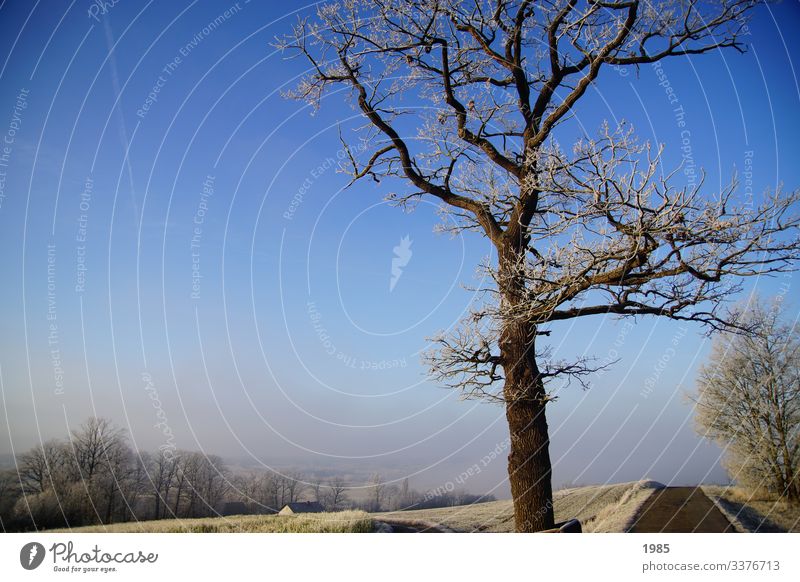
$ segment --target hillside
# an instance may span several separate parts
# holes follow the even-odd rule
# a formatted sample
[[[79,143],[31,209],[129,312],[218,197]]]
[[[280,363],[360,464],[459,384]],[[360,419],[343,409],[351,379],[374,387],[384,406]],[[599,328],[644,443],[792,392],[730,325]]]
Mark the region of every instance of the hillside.
[[[557,522],[575,518],[581,521],[584,531],[591,532],[623,532],[641,505],[661,485],[650,481],[564,489],[554,493],[554,513]],[[373,516],[378,520],[384,519],[397,523],[436,524],[457,532],[513,532],[513,508],[510,499],[467,506],[377,514]]]

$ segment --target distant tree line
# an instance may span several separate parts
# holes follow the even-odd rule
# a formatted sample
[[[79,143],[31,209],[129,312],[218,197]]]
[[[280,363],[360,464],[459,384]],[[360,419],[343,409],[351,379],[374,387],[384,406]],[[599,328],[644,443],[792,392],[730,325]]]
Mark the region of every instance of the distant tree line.
[[[355,506],[368,512],[395,511],[444,507],[494,501],[495,497],[491,495],[475,495],[462,490],[440,488],[436,490],[425,492],[418,491],[410,487],[408,478],[404,479],[400,484],[387,484],[381,474],[374,474],[369,481],[367,497]]]
[[[258,472],[237,474],[232,479],[236,493],[231,495],[231,499],[242,502],[249,513],[264,513],[292,502],[304,500],[317,502],[327,511],[339,511],[349,509],[359,509],[369,512],[398,511],[463,505],[496,500],[492,495],[476,495],[458,490],[432,493],[426,493],[410,488],[408,478],[404,479],[399,485],[387,483],[381,474],[374,474],[366,485],[349,484],[339,475],[326,480],[307,476],[295,471],[282,474]],[[352,491],[359,491],[358,498],[352,499]]]
[[[55,528],[169,517],[199,517],[213,515],[229,490],[229,479],[227,467],[218,456],[168,449],[156,453],[136,452],[129,446],[124,432],[105,419],[91,418],[71,434],[67,441],[47,441],[18,456],[15,470],[0,472],[0,518],[5,531]]]
[[[64,441],[49,440],[16,457],[16,469],[0,471],[0,526],[3,531],[23,531],[105,524],[137,520],[205,517],[236,513],[266,514],[277,512],[288,503],[299,501],[316,501],[327,511],[362,509],[370,512],[447,506],[495,499],[453,491],[435,497],[410,489],[407,478],[401,485],[387,484],[379,474],[374,475],[366,486],[349,484],[340,476],[322,479],[295,471],[232,471],[219,456],[168,448],[152,453],[132,450],[124,432],[107,419],[90,418]],[[360,490],[359,499],[351,499],[350,492]]]

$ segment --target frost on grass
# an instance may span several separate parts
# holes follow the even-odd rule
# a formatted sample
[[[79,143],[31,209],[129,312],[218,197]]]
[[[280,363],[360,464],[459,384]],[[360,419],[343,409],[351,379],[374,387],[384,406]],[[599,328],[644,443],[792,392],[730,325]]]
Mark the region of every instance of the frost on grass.
[[[703,486],[702,490],[714,503],[739,532],[756,533],[785,532],[800,532],[800,506],[776,499],[772,496],[763,492],[747,490],[739,487]]]
[[[374,531],[373,519],[364,511],[343,511],[345,512],[306,514],[293,516],[261,515],[236,516],[212,518],[162,520],[116,524],[105,526],[92,526],[54,531],[69,531],[79,533],[105,532],[116,533],[295,533],[368,533]]]
[[[663,488],[663,484],[650,480],[644,480],[630,485],[616,501],[611,501],[597,512],[595,516],[587,520],[583,525],[584,532],[623,533],[628,531],[633,523],[635,517],[647,499],[657,490]]]
[[[412,525],[420,529],[461,532],[510,532],[514,530],[513,508],[510,499],[464,506],[423,510],[370,514],[360,511],[351,511],[290,516],[265,515],[191,519],[182,519],[134,522],[55,531],[130,533],[138,532],[191,533],[260,532],[273,533],[359,533],[374,532],[383,521]],[[624,532],[646,499],[663,485],[652,480],[628,483],[571,488],[555,491],[553,505],[556,522],[575,518],[579,519],[585,532]]]
[[[554,493],[554,510],[556,522],[560,522],[575,518],[579,519],[585,531],[598,532],[623,532],[642,504],[657,489],[664,486],[651,480],[638,482],[564,489]],[[514,532],[513,506],[511,501],[505,500],[458,507],[376,514],[376,518],[416,520],[437,524],[455,531],[464,532]]]

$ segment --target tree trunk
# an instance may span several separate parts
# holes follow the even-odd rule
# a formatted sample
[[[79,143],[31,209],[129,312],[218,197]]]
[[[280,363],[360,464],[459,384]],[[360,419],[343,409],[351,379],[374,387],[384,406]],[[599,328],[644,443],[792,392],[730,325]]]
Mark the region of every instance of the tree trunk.
[[[108,494],[108,500],[106,509],[106,513],[105,524],[109,524],[112,523],[112,519],[115,497],[116,489],[113,483],[111,487]],[[114,479],[113,475],[111,478]]]
[[[154,497],[154,515],[153,519],[160,519],[161,508],[162,494],[162,490],[160,482],[156,489]]]
[[[505,378],[504,393],[506,404],[506,415],[510,433],[510,450],[508,458],[508,471],[514,507],[516,532],[534,532],[554,527],[548,427],[545,412],[547,397],[536,359],[535,350],[536,326],[518,318],[510,318],[505,321],[500,340],[500,348]],[[505,270],[502,293],[506,307],[512,307],[525,300],[523,283],[515,275],[513,265],[516,261],[513,253],[500,253],[501,270]]]
[[[516,530],[520,532],[534,532],[554,527],[548,427],[546,419],[544,389],[536,366],[530,367],[526,358],[522,358],[514,367],[510,374],[507,370],[504,391],[506,399],[506,415],[510,433],[510,452],[508,458],[508,471],[514,507]],[[507,351],[502,356],[507,358]]]
[[[180,517],[179,510],[183,485],[183,479],[182,477],[178,485],[174,504],[173,513],[174,518]]]

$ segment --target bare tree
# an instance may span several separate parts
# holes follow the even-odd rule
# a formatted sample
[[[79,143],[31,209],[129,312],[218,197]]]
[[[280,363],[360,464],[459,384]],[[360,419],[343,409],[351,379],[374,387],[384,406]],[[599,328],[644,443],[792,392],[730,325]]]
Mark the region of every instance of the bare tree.
[[[398,495],[398,501],[397,505],[400,510],[409,508],[413,503],[412,494],[409,483],[409,479],[406,478],[402,481]]]
[[[37,493],[53,487],[56,481],[60,479],[60,472],[64,470],[65,458],[65,450],[63,444],[54,440],[49,440],[20,455],[17,462],[19,477],[23,486],[28,493]]]
[[[534,3],[526,0],[347,0],[319,8],[316,20],[301,20],[279,46],[307,59],[312,70],[289,95],[319,106],[326,92],[345,87],[365,121],[355,146],[343,138],[352,180],[399,178],[409,189],[387,195],[397,205],[412,207],[424,196],[439,201],[446,215],[443,230],[479,232],[493,243],[495,254],[483,265],[493,284],[480,288],[483,297],[455,333],[438,336],[429,360],[433,378],[464,391],[465,395],[504,403],[510,434],[509,474],[517,531],[534,531],[553,527],[551,472],[546,406],[552,398],[546,385],[556,378],[582,381],[600,366],[591,359],[555,360],[544,342],[552,323],[605,313],[625,317],[652,315],[699,322],[715,329],[737,324],[720,303],[739,289],[741,277],[791,269],[800,244],[787,236],[799,226],[793,209],[799,194],[769,193],[753,207],[737,198],[735,183],[713,195],[701,195],[702,180],[690,186],[675,186],[674,173],[661,172],[660,149],[639,143],[629,127],[606,127],[563,150],[556,141],[557,127],[573,113],[584,94],[604,69],[630,67],[723,49],[744,50],[741,38],[756,0],[608,0],[552,0]]]
[[[177,464],[176,469],[174,489],[174,499],[172,509],[172,515],[176,517],[181,517],[187,515],[181,513],[182,505],[186,497],[190,496],[191,484],[196,472],[197,459],[193,453],[185,451],[178,451],[175,456],[175,460]]]
[[[323,482],[322,478],[314,476],[309,482],[308,487],[310,490],[313,499],[312,500],[323,505],[324,506],[326,504],[325,495],[323,492]]]
[[[222,458],[216,455],[208,455],[202,454],[195,489],[198,493],[201,504],[197,511],[199,515],[215,515],[219,506],[230,488],[230,483],[228,470]]]
[[[147,469],[153,488],[153,518],[158,519],[165,517],[166,513],[169,509],[169,497],[177,476],[178,462],[171,450],[168,454],[165,450],[160,450],[148,458]]]
[[[347,501],[347,487],[343,478],[339,476],[336,476],[329,480],[327,487],[328,491],[326,503],[326,509],[329,511],[337,511],[343,508]]]
[[[794,502],[800,502],[800,332],[795,325],[782,321],[779,302],[771,306],[756,302],[747,315],[753,333],[722,335],[715,341],[709,363],[702,368],[699,375],[696,418],[698,431],[705,436],[715,439],[726,448],[726,464],[733,478],[744,485],[764,489]]]
[[[243,502],[246,506],[249,513],[258,513],[262,512],[260,498],[260,485],[263,475],[253,472],[247,472],[233,475],[231,481],[235,499]]]
[[[72,455],[79,473],[77,479],[91,480],[95,474],[101,470],[111,456],[115,455],[120,448],[125,446],[125,440],[124,431],[114,426],[109,419],[91,417],[80,428],[72,432],[70,443]]]
[[[279,475],[270,472],[263,475],[260,480],[259,491],[259,501],[263,508],[271,513],[277,513],[283,506],[279,497],[280,493]]]
[[[0,473],[0,528],[29,529],[33,528],[74,527],[91,524],[165,517],[195,517],[215,514],[222,502],[229,496],[230,474],[221,457],[196,452],[178,451],[177,455],[170,450],[162,448],[155,454],[130,450],[123,432],[108,420],[92,418],[71,433],[68,442],[53,440],[47,441],[18,456],[16,470]],[[274,500],[275,490],[265,475],[260,478],[244,476],[236,481],[241,484],[241,493],[252,498],[257,495]],[[293,489],[296,495],[299,488],[296,484]]]
[[[205,454],[197,452],[181,451],[178,458],[178,485],[176,490],[174,511],[175,515],[187,517],[198,517],[206,514],[206,509],[202,486],[205,475],[207,471]]]
[[[149,473],[149,454],[137,452],[131,454],[131,465],[127,473],[122,492],[123,498],[125,499],[124,512],[120,518],[126,521],[133,519],[146,519],[147,512],[145,508],[150,495],[154,495],[154,486]]]
[[[280,506],[298,501],[303,494],[306,488],[305,476],[301,472],[292,470],[285,472],[278,477],[281,491],[281,501]]]
[[[77,429],[73,431],[66,450],[71,474],[70,481],[80,482],[88,497],[83,500],[85,519],[92,519],[92,515],[100,523],[110,523],[113,519],[119,503],[124,507],[123,513],[127,513],[129,509],[125,500],[121,495],[124,483],[128,478],[133,456],[127,444],[124,430],[117,427],[109,419],[92,417]]]
[[[97,507],[104,512],[103,523],[108,524],[113,522],[119,506],[121,503],[123,515],[127,516],[131,509],[125,495],[135,490],[129,487],[133,480],[136,465],[133,454],[128,446],[120,442],[114,447],[106,447],[102,462],[100,471],[95,474],[96,485],[95,489],[97,494],[92,496]]]
[[[374,512],[378,512],[382,510],[387,494],[387,486],[381,474],[377,473],[370,478],[370,488],[371,492],[370,501],[370,511]]]

